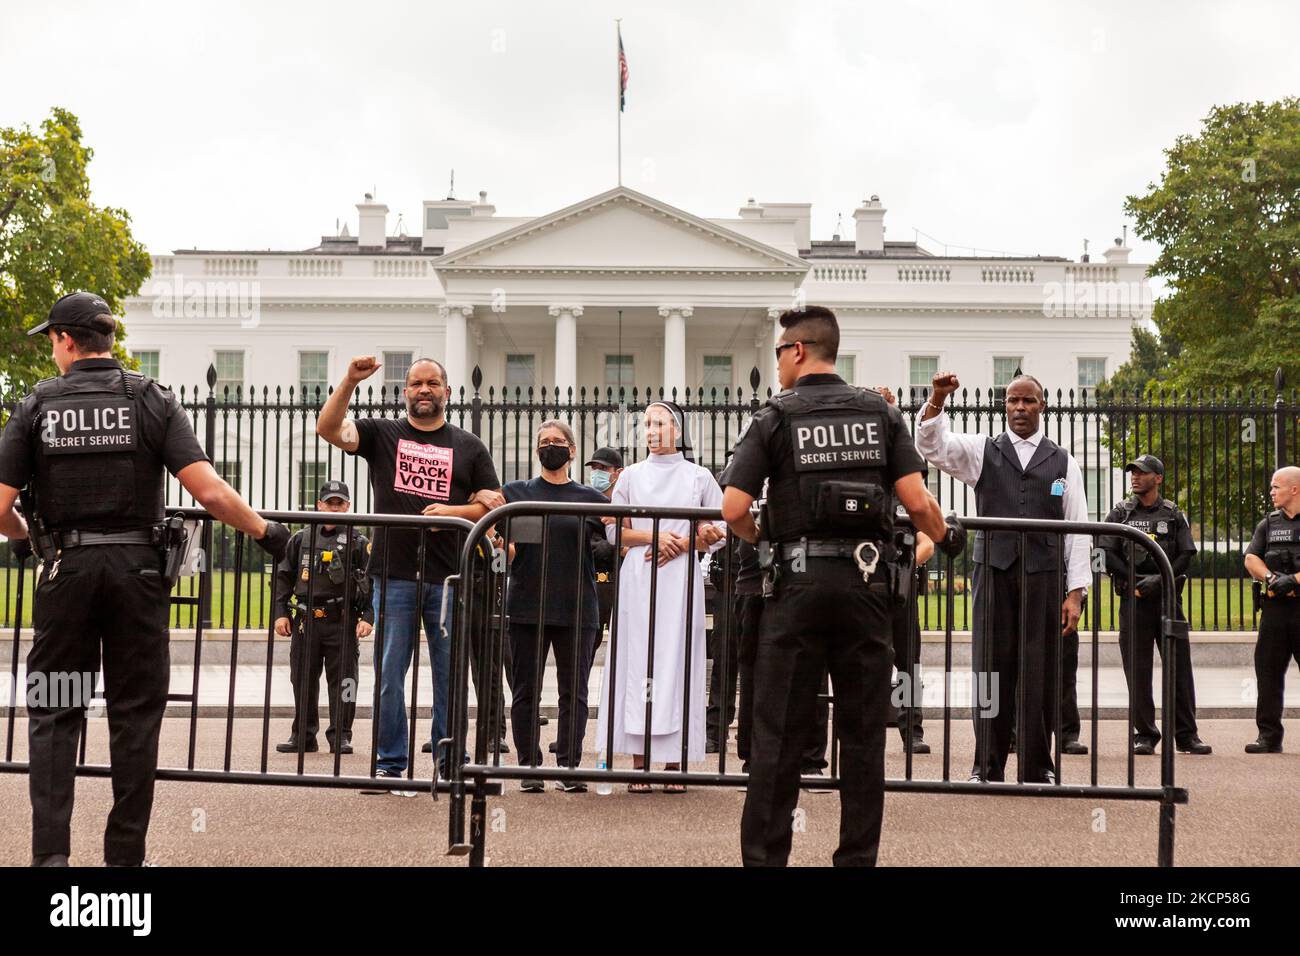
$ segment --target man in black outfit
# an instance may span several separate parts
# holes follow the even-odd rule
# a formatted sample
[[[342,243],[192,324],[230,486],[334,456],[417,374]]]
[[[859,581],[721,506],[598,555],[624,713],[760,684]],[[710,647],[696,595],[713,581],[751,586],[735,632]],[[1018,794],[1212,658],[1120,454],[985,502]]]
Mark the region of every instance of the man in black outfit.
[[[1152,686],[1154,648],[1159,647],[1163,658],[1161,639],[1161,581],[1154,561],[1144,550],[1129,547],[1122,538],[1106,538],[1106,569],[1121,600],[1119,611],[1120,649],[1126,680],[1135,691],[1133,752],[1140,755],[1152,755],[1162,736],[1155,724]],[[1160,546],[1170,560],[1178,586],[1178,596],[1173,603],[1173,612],[1178,620],[1185,620],[1180,599],[1187,571],[1196,550],[1187,519],[1173,502],[1161,496],[1165,468],[1159,459],[1147,453],[1125,465],[1133,494],[1109,512],[1105,521],[1126,524],[1148,535]],[[1189,641],[1180,641],[1175,650],[1175,744],[1180,753],[1207,755],[1213,749],[1199,739],[1195,715],[1195,695]],[[1130,552],[1135,566],[1133,593],[1129,594]]]
[[[756,413],[739,439],[728,471],[722,513],[734,533],[756,545],[761,532],[749,510],[768,480],[766,509],[762,528],[765,602],[754,666],[753,736],[748,788],[741,827],[742,856],[746,865],[784,866],[789,857],[803,751],[812,729],[820,682],[828,669],[835,692],[841,750],[841,827],[835,865],[875,865],[883,813],[885,728],[891,682],[888,563],[892,555],[892,493],[897,495],[920,528],[955,552],[962,547],[959,528],[947,529],[938,507],[922,482],[923,465],[899,412],[876,393],[849,386],[835,372],[840,328],[830,309],[810,307],[783,313],[776,355],[782,390]]]
[[[139,373],[125,371],[111,353],[116,325],[108,304],[96,294],[72,293],[55,302],[47,320],[28,334],[46,333],[60,376],[42,380],[20,404],[0,437],[0,528],[22,561],[35,550],[42,562],[34,595],[34,639],[27,663],[33,866],[68,866],[78,741],[102,655],[114,801],[105,829],[104,860],[111,867],[143,864],[156,770],[159,734],[169,687],[168,613],[170,592],[183,544],[178,528],[164,526],[164,468],[215,518],[246,533],[278,560],[290,535],[282,525],[262,519],[215,472],[197,441],[188,418],[173,393]],[[21,493],[26,521],[13,510]]]

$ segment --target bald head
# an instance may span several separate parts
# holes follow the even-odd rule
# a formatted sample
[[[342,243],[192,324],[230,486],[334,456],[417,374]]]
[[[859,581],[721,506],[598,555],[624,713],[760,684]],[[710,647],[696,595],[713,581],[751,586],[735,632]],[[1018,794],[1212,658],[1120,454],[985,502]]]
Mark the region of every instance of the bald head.
[[[1293,517],[1300,512],[1300,467],[1294,466],[1287,466],[1277,470],[1273,475],[1270,486],[1270,495],[1274,506],[1286,512],[1288,516]]]

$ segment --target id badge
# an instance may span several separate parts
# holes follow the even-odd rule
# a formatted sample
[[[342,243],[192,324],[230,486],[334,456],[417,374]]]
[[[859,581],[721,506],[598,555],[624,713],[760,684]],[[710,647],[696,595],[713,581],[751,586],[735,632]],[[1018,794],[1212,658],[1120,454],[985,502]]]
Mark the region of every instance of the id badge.
[[[1051,486],[1051,496],[1060,497],[1064,496],[1067,487],[1066,480],[1059,478],[1054,480]]]

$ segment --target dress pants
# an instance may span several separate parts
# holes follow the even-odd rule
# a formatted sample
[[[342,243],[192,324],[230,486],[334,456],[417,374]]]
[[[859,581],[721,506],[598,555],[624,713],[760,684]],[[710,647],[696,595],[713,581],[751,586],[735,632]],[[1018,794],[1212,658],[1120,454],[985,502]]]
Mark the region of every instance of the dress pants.
[[[1271,745],[1281,745],[1284,733],[1282,721],[1284,688],[1286,673],[1292,658],[1300,665],[1300,597],[1265,599],[1260,620],[1260,626],[1254,658],[1257,688],[1257,710],[1256,719],[1260,738]]]
[[[1161,599],[1159,594],[1135,599],[1122,597],[1119,610],[1120,651],[1126,680],[1134,692],[1133,734],[1135,739],[1156,745],[1161,739],[1161,732],[1156,728],[1153,694],[1153,667],[1155,650],[1161,647]],[[1199,736],[1195,715],[1195,695],[1189,641],[1179,641],[1175,651],[1175,706],[1174,741],[1181,742]],[[1179,604],[1176,608],[1177,620],[1185,620]],[[1130,612],[1136,629],[1130,625]]]

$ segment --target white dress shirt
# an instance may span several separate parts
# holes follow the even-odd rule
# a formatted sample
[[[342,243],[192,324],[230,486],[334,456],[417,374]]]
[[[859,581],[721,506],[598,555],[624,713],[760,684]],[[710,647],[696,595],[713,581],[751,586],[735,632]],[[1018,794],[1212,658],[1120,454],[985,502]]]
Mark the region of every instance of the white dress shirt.
[[[951,432],[949,416],[943,412],[919,423],[916,444],[917,450],[932,464],[973,489],[978,482],[982,472],[988,441],[987,436],[980,434],[959,434]],[[1092,576],[1089,555],[1089,536],[1066,535],[1067,589],[1087,588]],[[1088,521],[1089,517],[1081,469],[1072,454],[1067,451],[1066,489],[1063,497],[1064,519],[1070,521]],[[1007,435],[1017,455],[1023,470],[1032,459],[1044,436],[1041,425],[1033,435],[1023,438],[1008,430]]]

